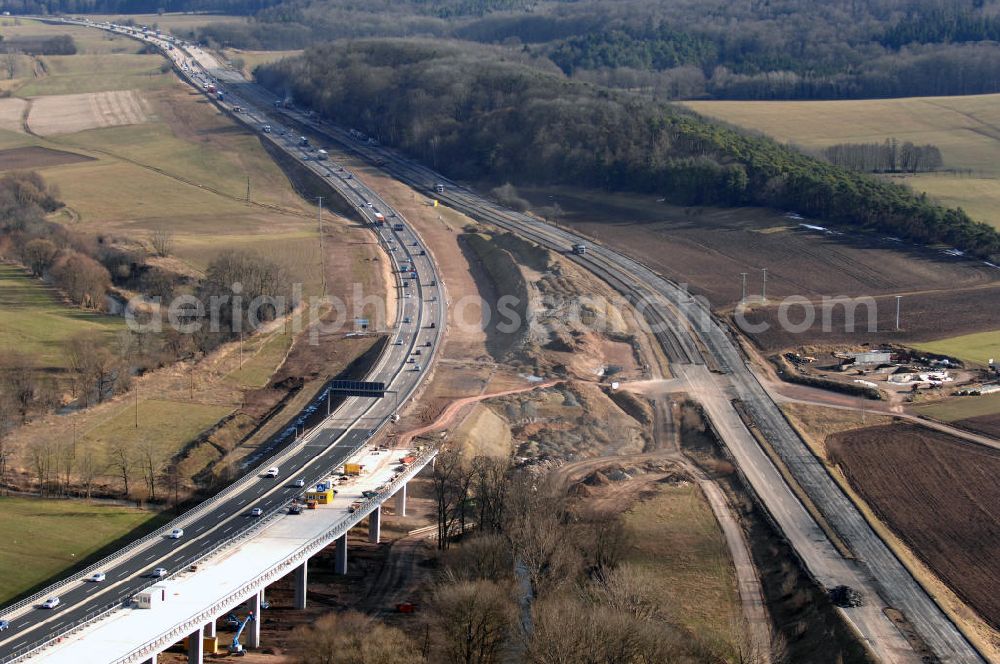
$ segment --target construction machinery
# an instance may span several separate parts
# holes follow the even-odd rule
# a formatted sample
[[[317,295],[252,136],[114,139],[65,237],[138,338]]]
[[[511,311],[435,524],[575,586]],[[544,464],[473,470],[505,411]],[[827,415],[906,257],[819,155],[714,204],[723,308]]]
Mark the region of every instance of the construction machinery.
[[[235,654],[241,656],[245,656],[246,652],[239,639],[247,625],[253,620],[255,619],[253,612],[250,612],[245,619],[241,621],[237,630],[229,647],[230,654]]]

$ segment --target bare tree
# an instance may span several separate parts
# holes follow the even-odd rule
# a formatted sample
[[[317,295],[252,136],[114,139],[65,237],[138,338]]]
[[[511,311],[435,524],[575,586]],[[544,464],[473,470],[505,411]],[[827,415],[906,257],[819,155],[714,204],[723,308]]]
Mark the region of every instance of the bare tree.
[[[69,493],[73,474],[77,460],[75,441],[71,440],[61,439],[56,445],[57,449],[56,460],[61,481],[61,491],[64,495]]]
[[[468,498],[472,475],[463,465],[461,454],[454,449],[444,449],[436,457],[433,465],[432,484],[437,510],[437,545],[440,550],[447,549],[456,525],[460,520],[464,520],[466,503]],[[464,532],[464,522],[461,528]]]
[[[4,54],[4,63],[8,79],[12,79],[16,76],[19,53],[15,50],[11,50]]]
[[[432,642],[433,661],[449,664],[492,664],[502,661],[506,645],[516,621],[516,606],[508,587],[491,581],[480,580],[476,581],[455,581],[439,585],[432,594],[430,610],[425,614]]]
[[[150,233],[149,241],[157,255],[161,257],[167,257],[171,255],[173,251],[175,243],[175,239],[173,231],[166,229],[156,229]]]
[[[127,361],[107,348],[104,339],[95,334],[82,333],[70,339],[66,346],[69,363],[74,372],[79,393],[89,405],[92,401],[100,403],[117,393],[128,383]]]
[[[160,477],[161,485],[167,492],[176,511],[180,503],[180,497],[184,484],[184,477],[179,462],[175,460],[166,465]]]
[[[97,477],[101,471],[101,466],[97,458],[92,453],[85,453],[79,458],[78,467],[78,473],[80,482],[84,497],[89,500],[91,498],[93,487]]]
[[[509,514],[504,534],[510,543],[515,559],[528,578],[534,595],[538,596],[574,582],[584,563],[580,550],[569,536],[570,532],[564,525],[568,519],[564,492],[553,486],[536,484],[534,477],[523,475],[515,477],[509,490],[508,510]]]
[[[26,265],[35,276],[41,277],[52,266],[58,255],[59,250],[53,242],[47,239],[39,238],[30,241],[21,249],[21,254]]]
[[[513,466],[511,457],[493,457],[479,456],[472,460],[473,489],[478,510],[477,518],[479,527],[487,531],[498,532],[503,531],[506,515],[507,493]]]
[[[622,514],[611,512],[592,514],[581,524],[583,549],[589,556],[588,562],[595,574],[602,575],[616,567],[623,558],[631,544]]]
[[[37,483],[39,496],[46,496],[51,483],[52,474],[56,470],[54,460],[55,445],[52,439],[48,437],[42,437],[31,444],[28,449],[28,455]]]
[[[443,557],[443,564],[450,574],[456,578],[471,580],[493,580],[508,579],[513,576],[514,562],[509,542],[498,533],[482,532],[474,536],[463,540],[462,545],[448,550]]]
[[[8,441],[8,431],[14,426],[16,414],[15,408],[6,394],[0,391],[0,493],[6,492],[8,484],[8,472],[13,454],[13,450]]]
[[[296,662],[303,664],[423,664],[424,658],[417,654],[411,641],[400,629],[387,626],[378,620],[355,611],[348,611],[340,613],[331,613],[321,616],[313,624],[295,629],[290,643]]]
[[[156,488],[161,470],[163,465],[163,458],[161,452],[152,440],[144,439],[139,446],[138,453],[138,460],[146,487],[149,500],[156,501]]]
[[[134,468],[134,461],[132,451],[125,442],[118,440],[112,444],[108,451],[109,459],[109,465],[116,473],[122,482],[123,488],[123,495],[127,500],[130,495],[130,481]]]
[[[0,381],[2,381],[2,388],[14,406],[20,418],[20,422],[24,423],[39,397],[40,389],[39,379],[31,361],[23,355],[17,353],[9,352],[0,357]]]

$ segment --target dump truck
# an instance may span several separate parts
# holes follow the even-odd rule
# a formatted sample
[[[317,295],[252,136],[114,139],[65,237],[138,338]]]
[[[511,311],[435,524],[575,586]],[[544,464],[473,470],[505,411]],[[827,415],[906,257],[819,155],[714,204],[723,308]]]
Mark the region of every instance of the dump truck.
[[[383,214],[379,212],[374,213],[375,223],[376,226],[384,226],[385,222],[385,218]]]
[[[586,254],[587,249],[586,245],[581,243],[577,243],[572,246],[572,253],[576,255],[582,255]]]

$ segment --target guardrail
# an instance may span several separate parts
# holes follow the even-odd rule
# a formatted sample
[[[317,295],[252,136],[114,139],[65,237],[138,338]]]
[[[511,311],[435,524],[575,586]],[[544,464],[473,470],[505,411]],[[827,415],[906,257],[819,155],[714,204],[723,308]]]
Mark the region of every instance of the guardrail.
[[[300,562],[311,557],[347,532],[397,492],[401,486],[422,470],[438,452],[437,448],[428,448],[402,472],[382,488],[378,495],[369,499],[360,507],[330,529],[308,541],[304,545],[249,581],[241,588],[228,594],[208,608],[199,611],[156,638],[149,641],[123,657],[114,660],[113,664],[129,664],[149,657],[185,636],[190,634],[242,602],[272,581],[285,575]]]
[[[233,492],[258,477],[255,473],[248,473],[224,489],[158,529],[65,579],[3,609],[5,613],[14,613],[34,604],[46,597],[59,594],[59,590],[115,563],[140,548],[161,539],[174,528],[187,524],[215,506]],[[283,502],[249,527],[239,531],[232,537],[207,550],[199,549],[182,564],[180,569],[168,578],[184,571],[193,564],[204,560],[215,553],[255,534],[267,525],[290,504],[290,500]],[[120,598],[88,613],[71,623],[64,635],[76,633],[92,622],[100,619],[127,604],[128,598]],[[267,463],[277,465],[308,443],[323,426],[317,425],[291,445],[267,460]],[[0,664],[5,664],[37,652],[53,641],[47,637],[24,646],[0,659]],[[380,494],[365,502],[356,512],[356,518],[345,520],[344,533],[386,499]],[[382,418],[363,440],[351,450],[347,457],[355,455],[391,421],[391,415]],[[395,267],[393,271],[397,287],[401,286],[398,260],[382,233],[376,230],[375,234]],[[399,485],[421,469],[437,451],[433,451],[427,459],[413,464],[418,469],[391,483],[387,498],[393,494]],[[152,578],[149,582],[129,590],[129,597],[163,580]],[[346,199],[345,188],[357,193],[343,182],[327,180]],[[429,365],[437,357],[439,342],[432,346],[427,360]],[[402,320],[403,299],[397,297],[397,319]],[[412,265],[414,256],[403,242],[399,243]],[[419,386],[418,381],[400,400],[405,402]],[[442,318],[445,298],[442,296],[438,319]],[[375,404],[373,403],[354,420],[359,421]],[[372,198],[382,201],[383,206],[388,207],[378,194],[372,191]],[[194,85],[186,71],[180,74]],[[383,361],[389,349],[387,345],[379,362]],[[87,24],[62,18],[62,22]],[[441,283],[431,263],[437,285]],[[405,369],[405,364],[395,373],[394,378]],[[418,279],[416,288],[422,292],[423,288]],[[404,223],[405,218],[397,213],[397,218]],[[367,217],[367,210],[363,210],[363,217]],[[416,333],[412,342],[416,343]],[[440,331],[444,326],[438,325]]]

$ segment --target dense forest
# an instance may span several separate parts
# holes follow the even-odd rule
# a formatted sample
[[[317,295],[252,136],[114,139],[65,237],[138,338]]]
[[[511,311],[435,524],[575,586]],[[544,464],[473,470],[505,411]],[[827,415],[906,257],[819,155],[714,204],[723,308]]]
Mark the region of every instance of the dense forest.
[[[746,2],[719,0],[421,0],[362,2],[355,0],[0,0],[0,8],[15,13],[123,13],[169,11],[217,12],[247,17],[243,21],[216,22],[185,34],[209,44],[250,49],[291,49],[337,39],[375,37],[426,37],[455,39],[503,46],[507,51],[525,53],[544,65],[557,65],[569,77],[669,98],[792,99],[860,98],[1000,92],[1000,0],[750,0]]]
[[[391,13],[380,3],[363,4],[348,0],[287,0],[259,12],[248,23],[214,23],[196,36],[210,42],[248,48],[290,48],[331,39],[388,36],[442,37],[500,45],[512,52],[520,51],[545,64],[555,63],[566,75],[584,81],[645,92],[663,98],[797,99],[860,98],[1000,92],[1000,0],[774,0],[739,3],[722,0],[674,0],[664,3],[641,0],[486,1],[458,0],[413,0],[395,3]]]
[[[815,218],[872,229],[921,242],[946,242],[983,257],[1000,255],[1000,234],[985,224],[973,222],[961,210],[947,210],[902,187],[814,159],[764,138],[749,136],[659,102],[568,80],[557,71],[543,72],[527,57],[511,57],[503,49],[417,40],[360,40],[312,47],[304,55],[257,69],[258,81],[280,94],[285,94],[343,125],[352,126],[455,177],[518,183],[558,183],[655,193],[681,205],[761,205],[796,211]]]

